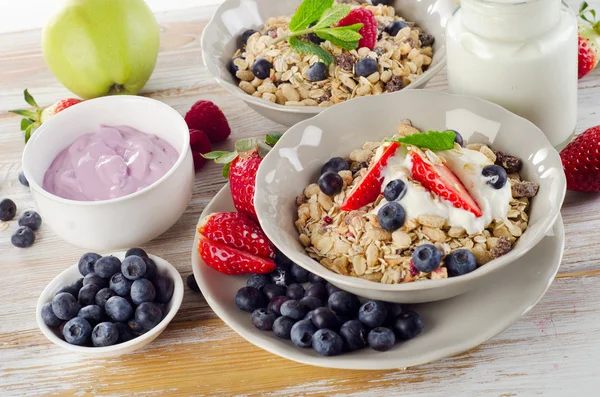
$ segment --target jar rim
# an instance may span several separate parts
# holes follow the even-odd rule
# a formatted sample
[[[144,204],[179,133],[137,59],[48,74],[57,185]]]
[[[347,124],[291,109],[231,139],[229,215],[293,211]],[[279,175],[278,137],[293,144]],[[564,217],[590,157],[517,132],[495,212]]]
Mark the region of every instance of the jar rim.
[[[523,5],[524,4],[529,4],[544,1],[546,0],[511,0],[507,1],[499,0],[469,0],[478,3],[489,5],[506,6],[506,7]]]

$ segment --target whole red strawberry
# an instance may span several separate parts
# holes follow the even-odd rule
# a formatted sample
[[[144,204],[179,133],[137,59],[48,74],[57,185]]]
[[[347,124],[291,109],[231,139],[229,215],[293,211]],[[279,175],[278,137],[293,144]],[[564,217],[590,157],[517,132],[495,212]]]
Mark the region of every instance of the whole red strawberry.
[[[377,22],[374,15],[370,10],[361,7],[353,9],[349,14],[338,22],[337,26],[348,26],[360,23],[364,26],[358,31],[362,36],[358,44],[358,48],[365,47],[372,49],[374,48],[377,41],[378,31],[377,26]]]
[[[227,120],[220,108],[210,101],[205,100],[201,100],[196,102],[186,114],[185,116],[185,120],[189,128],[203,131],[208,137],[212,143],[216,143],[224,141],[228,138],[231,133],[231,130]]]
[[[580,79],[590,73],[598,64],[600,57],[600,21],[596,21],[596,14],[593,10],[589,9],[587,3],[583,2],[581,5],[579,15],[582,21],[579,22],[579,44],[578,75]]]
[[[202,155],[211,152],[211,143],[209,139],[206,134],[202,131],[194,129],[190,129],[190,145],[193,157],[194,165],[196,172],[203,167],[207,161]]]
[[[562,150],[560,154],[567,181],[567,187],[569,190],[586,192],[600,192],[600,126],[588,129],[577,137]]]

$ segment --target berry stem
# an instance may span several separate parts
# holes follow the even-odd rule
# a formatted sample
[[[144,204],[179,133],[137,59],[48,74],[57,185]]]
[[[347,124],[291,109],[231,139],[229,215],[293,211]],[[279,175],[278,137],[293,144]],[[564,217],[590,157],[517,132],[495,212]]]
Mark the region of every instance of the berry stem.
[[[290,38],[307,34],[313,33],[317,30],[314,28],[306,28],[308,29],[298,30],[300,31],[291,32],[287,35],[286,35],[279,37],[273,41],[272,41],[271,45],[275,45],[283,41],[289,40]]]

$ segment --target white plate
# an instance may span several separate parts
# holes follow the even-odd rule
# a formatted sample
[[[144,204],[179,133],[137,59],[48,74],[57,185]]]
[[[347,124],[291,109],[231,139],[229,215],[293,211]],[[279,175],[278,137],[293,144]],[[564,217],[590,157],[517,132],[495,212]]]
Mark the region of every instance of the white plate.
[[[272,353],[301,363],[323,367],[346,369],[379,370],[411,367],[458,354],[475,347],[503,331],[534,307],[550,286],[559,268],[564,248],[564,226],[560,216],[552,229],[530,252],[496,273],[496,276],[477,288],[451,299],[411,306],[424,318],[425,329],[417,338],[403,343],[399,343],[390,351],[382,353],[367,349],[334,357],[321,357],[311,349],[299,349],[288,340],[280,340],[271,332],[260,331],[252,325],[249,314],[239,310],[233,301],[237,290],[245,285],[247,277],[237,277],[224,275],[205,265],[197,252],[197,233],[192,253],[192,264],[195,277],[207,301],[215,313],[230,327],[251,343]],[[235,211],[228,184],[216,195],[203,212],[200,219],[211,213],[225,211]]]

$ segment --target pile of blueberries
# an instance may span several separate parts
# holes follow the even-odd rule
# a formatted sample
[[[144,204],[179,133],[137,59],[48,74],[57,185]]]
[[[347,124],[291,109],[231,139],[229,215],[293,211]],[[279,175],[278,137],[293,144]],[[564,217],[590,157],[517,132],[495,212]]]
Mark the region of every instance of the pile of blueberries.
[[[42,320],[50,327],[59,329],[67,343],[82,346],[103,347],[125,342],[143,334],[158,325],[166,312],[166,304],[171,300],[174,289],[174,282],[169,278],[158,274],[157,266],[144,250],[137,248],[127,250],[124,261],[112,256],[101,256],[95,253],[86,253],[79,259],[78,268],[83,277],[62,288],[56,293],[51,302],[46,303],[42,309]]]
[[[22,248],[27,248],[34,244],[35,238],[35,233],[40,227],[42,223],[42,219],[38,213],[34,211],[26,211],[18,218],[18,223],[19,227],[11,237],[11,242],[15,247]],[[12,220],[16,215],[17,211],[17,207],[13,200],[8,198],[0,199],[0,220],[6,222]]]
[[[361,349],[368,346],[377,351],[386,351],[393,347],[396,342],[412,339],[423,330],[423,320],[416,312],[407,310],[402,304],[368,301],[361,305],[358,297],[336,287],[292,262],[279,252],[276,258],[277,267],[272,273],[264,275],[252,275],[245,286],[236,293],[235,302],[239,309],[251,313],[252,324],[260,330],[273,331],[276,336],[282,339],[290,339],[297,346],[303,348],[313,348],[319,355],[332,356]],[[306,288],[301,284],[309,282]]]

